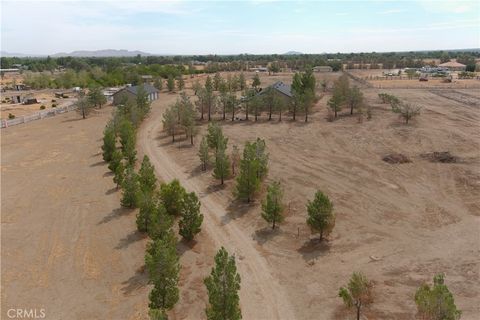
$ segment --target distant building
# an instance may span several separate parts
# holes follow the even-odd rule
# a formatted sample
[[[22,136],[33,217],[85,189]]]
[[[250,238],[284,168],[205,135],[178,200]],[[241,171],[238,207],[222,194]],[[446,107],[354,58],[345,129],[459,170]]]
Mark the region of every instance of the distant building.
[[[113,94],[113,104],[115,105],[119,104],[122,100],[124,96],[126,96],[128,100],[129,99],[135,100],[137,96],[138,92],[140,86],[128,86]],[[144,84],[143,86],[144,90],[147,95],[148,101],[152,101],[157,100],[159,95],[159,91],[156,88],[149,84]]]
[[[439,67],[446,68],[453,71],[465,71],[466,69],[466,65],[459,63],[455,61],[451,60],[451,61],[440,64]]]
[[[332,72],[333,70],[331,66],[317,66],[313,68],[313,71],[316,72]]]

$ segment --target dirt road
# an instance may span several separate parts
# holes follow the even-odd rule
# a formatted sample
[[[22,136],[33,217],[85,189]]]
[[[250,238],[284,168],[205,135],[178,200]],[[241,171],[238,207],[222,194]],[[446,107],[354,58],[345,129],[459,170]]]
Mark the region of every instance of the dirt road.
[[[199,195],[202,206],[202,212],[205,216],[202,229],[213,241],[217,249],[223,246],[231,253],[235,253],[238,269],[242,279],[240,297],[244,319],[296,319],[293,310],[283,288],[273,276],[271,270],[274,266],[269,265],[265,258],[261,256],[255,248],[255,241],[236,226],[235,222],[224,223],[227,210],[220,203],[215,192],[211,193],[204,192],[204,185],[194,177],[191,176],[182,169],[165,149],[160,146],[157,138],[162,128],[161,116],[166,104],[153,108],[152,113],[143,125],[138,134],[137,147],[149,156],[162,180],[169,181],[175,178],[190,192],[195,192]]]

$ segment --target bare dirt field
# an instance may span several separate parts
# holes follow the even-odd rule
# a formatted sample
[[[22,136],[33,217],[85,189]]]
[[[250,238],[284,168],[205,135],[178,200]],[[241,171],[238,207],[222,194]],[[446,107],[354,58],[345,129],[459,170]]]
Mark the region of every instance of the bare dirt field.
[[[187,190],[197,192],[202,203],[204,225],[194,244],[178,243],[181,258],[180,301],[169,314],[172,319],[204,319],[207,297],[203,279],[209,274],[215,252],[222,245],[235,254],[242,281],[240,296],[244,319],[353,319],[353,312],[345,309],[337,295],[339,287],[346,284],[353,271],[363,271],[374,283],[375,302],[364,311],[369,319],[413,319],[415,313],[414,292],[423,281],[430,281],[435,273],[445,272],[447,283],[465,319],[474,319],[479,313],[479,259],[480,174],[478,92],[467,88],[439,92],[429,89],[362,89],[371,107],[374,119],[359,123],[344,110],[336,122],[327,122],[326,95],[318,102],[308,123],[290,121],[286,114],[283,122],[267,121],[264,114],[257,123],[250,121],[220,122],[231,146],[260,137],[266,140],[271,159],[267,181],[280,180],[285,192],[286,220],[274,233],[260,216],[260,194],[251,206],[233,200],[234,179],[228,180],[223,188],[212,176],[211,168],[202,173],[197,155],[198,143],[205,132],[207,123],[202,123],[193,148],[188,139],[174,143],[162,130],[162,113],[178,94],[162,93],[152,106],[152,112],[139,129],[137,143],[139,157],[148,153],[162,181],[178,178]],[[10,307],[45,308],[48,319],[146,319],[149,287],[142,269],[146,240],[135,232],[135,211],[120,209],[120,198],[100,154],[101,134],[112,109],[108,108],[86,120],[79,120],[78,114],[71,113],[2,130],[2,318]],[[337,217],[335,229],[327,241],[321,244],[314,240],[306,224],[306,203],[318,189],[328,194],[334,204]],[[377,92],[389,92],[405,100],[422,106],[422,114],[406,127],[377,97]],[[447,150],[459,160],[455,163],[431,163],[423,154]],[[405,154],[413,162],[395,165],[381,161],[389,153]],[[279,80],[291,83],[291,74],[261,75],[262,87]],[[339,74],[316,74],[318,83],[325,77],[332,82]]]
[[[366,80],[375,88],[384,89],[392,88],[393,89],[463,89],[480,90],[480,79],[458,79],[457,72],[453,72],[453,82],[449,83],[445,83],[439,78],[431,78],[427,81],[421,82],[417,79],[408,79],[404,73],[401,80],[397,77],[392,77],[388,79],[377,79],[377,77],[382,77],[383,72],[390,72],[391,70],[374,69],[376,70],[347,70],[353,75]],[[398,70],[394,70],[396,73]]]
[[[10,308],[37,309],[37,315],[43,307],[47,319],[146,319],[148,289],[146,285],[147,279],[143,273],[136,271],[144,265],[145,239],[136,233],[135,212],[120,208],[120,192],[115,189],[111,176],[102,160],[100,147],[103,128],[111,113],[111,106],[85,120],[80,120],[80,116],[74,112],[1,130],[1,192],[1,245],[2,297],[0,318],[8,320],[7,313]]]
[[[341,299],[337,297],[339,287],[345,284],[353,271],[362,271],[374,281],[375,303],[365,311],[369,319],[413,319],[416,310],[413,297],[421,282],[430,281],[435,273],[445,272],[448,284],[465,319],[473,319],[480,311],[477,305],[480,290],[478,253],[479,249],[478,218],[480,214],[479,121],[478,107],[443,97],[450,94],[456,98],[463,93],[473,99],[479,96],[468,89],[439,95],[429,90],[387,90],[403,99],[423,106],[422,115],[406,127],[377,97],[378,89],[365,89],[364,93],[373,110],[373,119],[359,124],[356,117],[342,116],[332,124],[326,121],[326,97],[320,100],[310,123],[265,121],[265,115],[260,122],[224,122],[222,126],[231,146],[260,137],[266,139],[270,157],[270,169],[267,181],[280,180],[284,188],[287,218],[278,231],[272,232],[260,216],[259,201],[252,205],[237,203],[232,196],[234,180],[229,180],[223,188],[211,177],[211,170],[202,173],[197,155],[197,146],[190,147],[188,139],[171,145],[171,138],[162,133],[161,115],[165,107],[174,100],[174,94],[155,103],[152,114],[140,130],[139,148],[153,159],[160,177],[166,180],[178,178],[187,189],[199,192],[206,217],[201,237],[193,248],[187,248],[182,256],[182,279],[181,298],[171,315],[179,319],[202,318],[206,295],[202,280],[209,272],[215,251],[221,244],[236,255],[242,280],[241,301],[245,319],[348,319],[354,315],[343,307]],[[324,191],[333,200],[337,216],[336,227],[328,242],[320,244],[313,240],[305,223],[306,213],[305,205],[317,189]],[[436,151],[448,151],[460,160],[456,163],[431,163],[421,155]],[[382,161],[382,157],[393,152],[405,154],[411,159],[411,163],[392,165]],[[197,143],[207,128],[204,122]],[[207,237],[212,243],[204,242]]]

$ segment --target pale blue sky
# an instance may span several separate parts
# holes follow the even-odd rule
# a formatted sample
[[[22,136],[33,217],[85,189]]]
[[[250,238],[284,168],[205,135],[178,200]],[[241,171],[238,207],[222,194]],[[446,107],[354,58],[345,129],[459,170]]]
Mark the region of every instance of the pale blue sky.
[[[1,0],[1,46],[3,51],[36,54],[49,54],[79,50],[118,49],[138,50],[158,54],[193,54],[282,53],[292,50],[308,53],[341,52],[399,51],[474,48],[480,47],[480,9],[478,1],[313,1],[153,1],[124,1],[120,0],[98,1],[16,1]]]

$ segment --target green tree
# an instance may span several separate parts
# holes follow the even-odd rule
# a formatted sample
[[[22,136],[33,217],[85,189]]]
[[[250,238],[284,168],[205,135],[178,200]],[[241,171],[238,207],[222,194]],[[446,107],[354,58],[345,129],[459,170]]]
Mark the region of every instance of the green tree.
[[[101,108],[102,106],[103,105],[107,103],[107,99],[106,98],[103,94],[100,87],[94,87],[89,91],[88,95],[88,99],[90,103],[92,106]]]
[[[140,232],[148,232],[151,225],[152,216],[156,213],[157,209],[158,211],[156,198],[152,195],[148,196],[141,200],[140,209],[137,215],[136,220],[137,230]]]
[[[209,277],[205,278],[204,282],[208,291],[209,303],[206,310],[207,320],[238,320],[242,318],[238,292],[240,289],[241,278],[237,272],[235,260],[235,256],[230,256],[223,246],[215,256],[215,265]]]
[[[220,181],[223,186],[224,181],[230,174],[230,163],[229,158],[226,154],[226,151],[228,139],[221,136],[217,138],[220,140],[217,143],[218,147],[216,148],[215,155],[215,165],[213,173],[214,178],[222,180]]]
[[[320,191],[315,192],[315,197],[313,201],[308,201],[307,208],[308,214],[307,223],[310,227],[313,232],[319,232],[320,236],[320,241],[322,240],[324,235],[328,235],[332,231],[335,224],[335,216],[333,212],[333,205],[329,198],[324,194]]]
[[[149,309],[149,316],[150,320],[168,320],[168,316],[165,311],[166,310],[156,309]]]
[[[149,295],[150,304],[149,305],[150,310],[161,310],[163,311],[172,309],[179,298],[179,291],[178,286],[180,266],[178,256],[176,251],[176,247],[167,241],[159,239],[154,241],[149,244],[145,257],[145,263],[148,273],[150,281],[153,285],[153,288]]]
[[[399,103],[399,104],[392,108],[395,113],[397,113],[404,119],[406,124],[408,124],[410,120],[419,115],[420,113],[421,108],[418,106],[408,103]]]
[[[292,112],[292,116],[294,122],[296,119],[297,108],[302,105],[303,96],[302,93],[302,77],[300,73],[295,73],[293,77],[291,88],[291,90],[293,95]]]
[[[118,166],[122,161],[123,157],[122,153],[119,150],[115,149],[112,154],[110,161],[109,165],[108,163],[108,168],[111,172],[115,173]]]
[[[174,217],[168,214],[162,202],[156,202],[156,205],[150,215],[146,215],[147,221],[146,230],[149,236],[153,240],[161,239],[168,241],[175,245],[176,239],[172,231],[172,229],[174,222]]]
[[[216,123],[210,123],[207,129],[207,138],[208,146],[216,151],[218,148],[220,143],[224,143],[226,138],[224,137],[222,128]]]
[[[245,76],[243,72],[241,72],[238,78],[239,89],[242,91],[246,89],[246,80]]]
[[[183,205],[184,198],[186,193],[185,189],[181,186],[179,181],[176,178],[169,183],[162,184],[160,188],[160,198],[168,214],[173,216],[177,216],[181,214],[181,210]]]
[[[133,166],[127,166],[125,176],[122,187],[123,187],[123,192],[121,202],[122,207],[134,208],[138,207],[139,203],[139,182],[138,176],[134,171]]]
[[[76,103],[75,104],[77,108],[77,111],[81,114],[83,119],[87,119],[86,118],[90,113],[93,107],[91,103],[88,98],[83,95],[80,95]]]
[[[155,168],[151,163],[148,156],[145,155],[142,161],[141,167],[139,171],[139,182],[140,190],[143,196],[148,198],[152,197],[155,190],[157,186],[157,179],[155,173]]]
[[[160,77],[156,77],[158,78],[155,78],[154,83],[154,87],[160,91],[163,89],[163,81]]]
[[[168,134],[172,136],[172,143],[176,142],[175,141],[175,131],[177,124],[177,114],[174,108],[174,105],[171,105],[163,114],[163,121],[162,119],[163,125],[163,130],[167,132]]]
[[[189,135],[191,144],[192,146],[194,143],[194,136],[196,136],[198,132],[198,128],[196,127],[195,116],[195,111],[194,106],[186,94],[182,94],[181,104],[182,106],[180,112],[180,123],[184,129],[187,137],[187,139]]]
[[[256,73],[253,78],[252,85],[252,86],[257,93],[259,89],[259,87],[261,84],[261,83],[258,73]]]
[[[275,182],[275,181],[268,186],[266,198],[262,204],[262,216],[267,222],[272,223],[272,229],[275,229],[276,223],[279,223],[283,221],[282,210],[283,212],[283,206],[282,202],[283,194],[280,184],[280,182]]]
[[[137,91],[136,100],[136,104],[137,108],[140,112],[140,118],[143,119],[145,115],[147,115],[150,111],[150,102],[148,98],[148,95],[143,85],[139,85]]]
[[[269,156],[267,152],[266,151],[266,144],[264,139],[257,138],[257,139],[254,144],[255,148],[255,159],[254,161],[258,164],[256,165],[257,171],[257,176],[260,180],[266,177],[268,170],[268,160]]]
[[[209,148],[207,138],[208,137],[204,136],[201,141],[199,150],[198,155],[201,161],[202,165],[202,169],[204,172],[207,168],[207,164],[208,164],[210,159]]]
[[[179,76],[177,79],[177,86],[179,91],[182,91],[185,87],[185,82],[182,76]]]
[[[123,185],[125,178],[125,167],[121,161],[120,161],[116,167],[115,168],[113,180],[116,185],[117,189],[121,186]]]
[[[220,87],[220,85],[223,80],[219,72],[216,72],[213,78],[213,87],[215,91],[218,91]]]
[[[198,198],[194,192],[190,193],[186,193],[184,199],[184,204],[181,211],[181,218],[179,221],[179,233],[182,237],[188,241],[193,240],[194,236],[201,231],[201,225],[203,221],[203,216],[200,212],[200,202]]]
[[[232,174],[234,175],[236,174],[235,171],[241,159],[240,154],[239,148],[235,145],[233,145],[230,160],[231,158],[231,162]]]
[[[357,320],[360,320],[361,307],[371,303],[373,299],[371,291],[372,286],[370,281],[366,277],[366,276],[359,272],[354,272],[348,284],[347,288],[341,287],[339,291],[339,297],[341,297],[348,308],[354,307],[356,308]]]
[[[334,113],[334,117],[337,118],[337,115],[340,110],[341,112],[341,108],[343,100],[339,96],[335,95],[334,95],[328,100],[327,104]]]
[[[167,79],[167,88],[169,92],[173,92],[175,88],[175,80],[173,76],[171,75],[169,75]]]
[[[260,180],[257,174],[258,166],[258,161],[256,161],[256,147],[255,143],[246,142],[243,153],[243,157],[240,163],[240,171],[237,177],[237,183],[236,188],[234,193],[237,198],[250,202],[254,194],[258,191],[260,184]]]
[[[110,123],[105,127],[104,132],[102,149],[103,153],[102,151],[103,160],[107,162],[111,162],[113,154],[116,149],[116,136],[115,129],[111,123]]]
[[[207,76],[205,87],[203,91],[203,102],[204,104],[207,108],[208,117],[208,121],[211,121],[211,115],[215,100],[215,96],[213,93],[213,86],[211,78]]]
[[[362,105],[364,100],[362,92],[361,92],[357,86],[355,86],[349,90],[346,99],[347,104],[350,106],[350,114],[353,115],[353,112],[354,108],[360,108]]]
[[[444,274],[436,274],[433,279],[433,287],[431,287],[425,283],[418,289],[415,295],[415,301],[420,318],[426,320],[456,320],[461,318],[461,311],[456,307],[453,295],[445,284],[444,278],[445,278]]]
[[[119,133],[122,152],[125,159],[129,164],[133,166],[136,160],[136,151],[135,146],[136,134],[135,129],[130,121],[124,119],[120,126]]]

